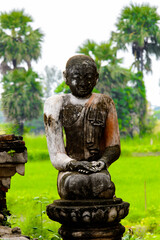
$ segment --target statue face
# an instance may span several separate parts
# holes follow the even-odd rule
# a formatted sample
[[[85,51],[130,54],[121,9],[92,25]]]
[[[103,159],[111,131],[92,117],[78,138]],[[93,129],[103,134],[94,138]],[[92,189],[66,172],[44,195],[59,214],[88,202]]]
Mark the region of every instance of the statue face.
[[[66,80],[66,82],[69,86],[73,95],[77,97],[83,98],[89,96],[91,93],[93,89],[96,84],[98,76],[97,72],[92,66],[88,66],[78,65],[80,64],[72,66],[67,72]]]

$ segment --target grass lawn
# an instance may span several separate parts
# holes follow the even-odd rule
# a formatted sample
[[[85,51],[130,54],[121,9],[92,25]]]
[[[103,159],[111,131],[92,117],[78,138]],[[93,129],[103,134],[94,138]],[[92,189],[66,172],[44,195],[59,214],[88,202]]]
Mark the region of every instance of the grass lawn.
[[[50,204],[54,200],[59,198],[57,191],[57,172],[50,162],[46,146],[46,141],[44,136],[34,137],[27,136],[25,139],[28,150],[29,160],[25,167],[25,176],[21,176],[17,174],[11,179],[11,188],[7,194],[8,209],[11,211],[12,215],[9,220],[12,224],[12,227],[19,226],[25,235],[33,236],[39,239],[39,235],[46,236],[42,239],[51,239],[54,233],[56,233],[60,225],[57,223],[50,220],[45,213],[41,213],[46,210],[46,205]],[[160,239],[160,225],[156,222],[160,222],[160,190],[159,186],[160,180],[160,156],[134,157],[130,154],[130,150],[126,155],[125,149],[126,148],[130,149],[130,145],[135,147],[136,142],[129,140],[128,145],[122,140],[122,152],[124,150],[125,154],[122,153],[122,155],[109,169],[112,179],[116,187],[116,196],[130,203],[130,210],[129,214],[121,223],[130,227],[144,223],[147,227],[146,231],[149,231],[149,227],[155,227],[156,223],[156,233],[159,238],[151,237],[149,234],[149,238],[143,238],[142,228],[140,228],[140,232],[138,236],[142,237],[141,239]],[[148,138],[148,146],[146,141],[146,147],[150,148],[150,142]],[[144,183],[146,183],[146,200],[145,198],[145,194]],[[147,204],[145,210],[145,200]],[[131,238],[135,240],[139,238]],[[48,229],[54,232],[51,232],[46,229]],[[139,147],[139,142],[137,147]]]
[[[11,221],[14,225],[15,222],[21,227],[25,234],[31,234],[34,232],[32,228],[38,225],[40,226],[41,200],[43,209],[45,210],[46,205],[59,198],[56,184],[57,180],[57,171],[52,166],[48,158],[48,161],[28,162],[26,165],[26,169],[25,176],[23,177],[17,174],[12,178],[11,188],[7,194],[8,207],[13,214]],[[112,179],[116,186],[116,196],[121,197],[124,201],[128,201],[130,204],[130,212],[128,216],[125,220],[135,223],[139,222],[151,212],[149,210],[160,209],[160,188],[158,187],[160,172],[159,164],[160,160],[160,157],[122,157],[110,167],[110,171]],[[50,221],[46,215],[43,215],[44,221],[44,226],[56,232],[59,225],[57,223]],[[145,211],[145,204],[144,183],[146,180],[147,204],[147,211]],[[29,223],[31,219],[35,221],[35,226]]]

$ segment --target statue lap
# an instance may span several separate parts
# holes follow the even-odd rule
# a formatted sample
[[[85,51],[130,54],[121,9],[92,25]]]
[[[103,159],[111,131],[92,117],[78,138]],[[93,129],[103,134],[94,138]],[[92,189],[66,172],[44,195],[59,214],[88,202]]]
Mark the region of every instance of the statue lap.
[[[77,199],[89,199],[106,198],[108,199],[113,197],[115,193],[115,188],[114,184],[111,180],[109,172],[107,170],[103,170],[100,172],[88,174],[84,174],[76,172],[59,172],[58,179],[58,192],[61,198],[70,200]]]

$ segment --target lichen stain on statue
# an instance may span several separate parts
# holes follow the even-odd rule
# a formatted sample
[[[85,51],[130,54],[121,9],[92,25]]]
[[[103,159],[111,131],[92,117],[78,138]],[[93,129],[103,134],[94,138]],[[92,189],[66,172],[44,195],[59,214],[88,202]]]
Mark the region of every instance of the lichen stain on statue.
[[[46,100],[44,108],[44,119],[48,148],[51,161],[54,167],[59,170],[58,179],[58,192],[62,200],[70,200],[113,199],[115,198],[115,187],[108,172],[108,168],[113,162],[119,158],[120,154],[120,140],[118,123],[116,109],[113,101],[110,97],[103,94],[91,93],[96,84],[98,79],[98,74],[95,62],[92,58],[84,55],[76,55],[68,60],[64,74],[66,80],[66,84],[70,87],[71,94],[54,95]],[[66,135],[66,143],[64,143],[63,134],[63,127]]]

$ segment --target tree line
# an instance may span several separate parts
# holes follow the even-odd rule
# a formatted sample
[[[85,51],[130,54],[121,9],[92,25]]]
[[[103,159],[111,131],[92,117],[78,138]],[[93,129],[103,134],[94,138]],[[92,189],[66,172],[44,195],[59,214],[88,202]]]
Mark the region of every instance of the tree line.
[[[116,31],[112,32],[109,40],[98,44],[93,40],[88,39],[78,48],[77,52],[91,56],[95,61],[99,70],[100,75],[96,90],[102,93],[110,95],[113,99],[116,105],[116,106],[121,134],[133,136],[135,131],[141,135],[152,130],[155,121],[154,117],[147,115],[147,106],[146,91],[144,81],[144,72],[148,73],[152,71],[152,57],[154,54],[158,60],[160,56],[160,31],[159,24],[160,16],[157,12],[157,9],[146,4],[139,5],[135,4],[131,4],[128,6],[123,8],[120,15],[116,23]],[[121,50],[125,51],[131,48],[133,56],[133,63],[129,69],[120,67],[123,59],[118,58],[118,52]],[[62,83],[63,88],[68,91],[64,83]],[[57,91],[62,90],[60,85]]]
[[[113,99],[116,105],[121,134],[130,134],[132,137],[135,131],[142,134],[148,130],[150,131],[148,121],[154,120],[147,117],[147,107],[146,92],[143,75],[145,71],[147,73],[152,70],[152,55],[155,55],[158,60],[160,56],[160,35],[159,22],[160,18],[155,7],[152,7],[147,4],[138,5],[134,4],[130,5],[122,9],[120,16],[117,20],[116,27],[116,31],[111,33],[111,37],[106,41],[99,44],[92,40],[88,39],[78,48],[77,52],[91,56],[95,61],[100,74],[98,83],[94,91],[104,93],[110,95]],[[68,88],[63,81],[61,84],[61,72],[54,67],[50,68],[46,66],[43,86],[38,74],[32,70],[32,62],[38,60],[41,55],[41,46],[44,36],[40,29],[32,29],[31,24],[33,20],[31,16],[27,15],[23,10],[19,11],[14,10],[9,13],[1,13],[0,18],[0,70],[3,77],[1,81],[3,86],[2,100],[2,108],[7,120],[14,122],[16,124],[19,134],[23,134],[24,124],[26,121],[34,119],[39,116],[42,112],[43,99],[51,95],[52,86],[59,85],[54,92],[69,92]],[[119,50],[126,50],[132,48],[133,60],[132,66],[128,69],[121,66],[123,59],[118,58],[118,54]]]

